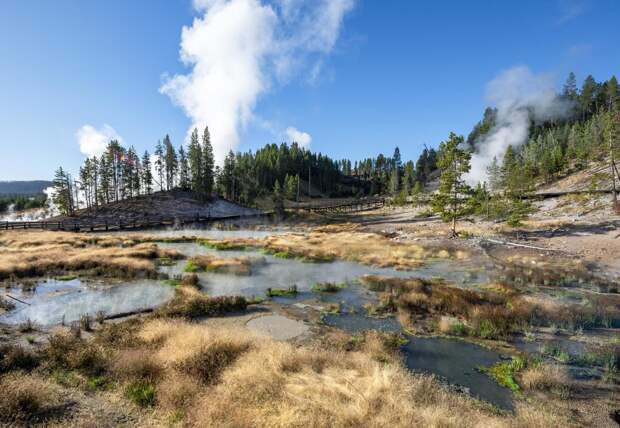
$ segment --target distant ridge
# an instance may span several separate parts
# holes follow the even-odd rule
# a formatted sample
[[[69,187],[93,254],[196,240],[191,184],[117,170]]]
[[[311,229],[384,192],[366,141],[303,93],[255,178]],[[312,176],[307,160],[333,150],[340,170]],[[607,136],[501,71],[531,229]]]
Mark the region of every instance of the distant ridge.
[[[45,189],[53,185],[52,181],[39,180],[33,180],[31,181],[0,181],[0,194],[11,194],[30,195],[43,193],[44,189]]]

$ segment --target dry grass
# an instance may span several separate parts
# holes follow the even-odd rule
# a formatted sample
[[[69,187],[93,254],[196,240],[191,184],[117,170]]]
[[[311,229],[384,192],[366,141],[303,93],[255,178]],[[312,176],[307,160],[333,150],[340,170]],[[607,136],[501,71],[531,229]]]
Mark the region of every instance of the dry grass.
[[[248,302],[243,296],[226,296],[210,297],[204,294],[193,286],[183,285],[176,289],[175,297],[156,311],[159,316],[166,317],[181,317],[191,319],[213,316],[217,316],[232,312],[240,312],[247,308]]]
[[[199,271],[203,271],[223,273],[228,273],[238,275],[250,275],[252,266],[256,264],[264,263],[265,259],[263,258],[238,257],[234,258],[222,258],[209,254],[205,254],[191,257],[188,262],[188,266],[192,266]]]
[[[31,422],[40,418],[45,417],[46,413],[51,413],[61,402],[59,388],[38,376],[13,373],[0,378],[0,422],[9,424],[9,426],[17,426],[20,424],[30,425],[25,422]]]
[[[468,258],[469,254],[463,250],[426,247],[410,243],[397,242],[379,234],[358,232],[355,225],[345,224],[320,227],[308,233],[292,233],[281,235],[269,236],[262,240],[250,239],[230,239],[221,241],[223,245],[262,248],[272,253],[300,258],[310,262],[330,261],[336,258],[371,265],[405,270],[417,268],[428,258],[454,258],[461,259]]]
[[[520,374],[521,383],[526,389],[555,393],[565,398],[570,392],[572,382],[565,367],[560,366],[556,364],[541,364],[526,368]]]
[[[600,296],[590,296],[586,303],[565,303],[542,294],[530,295],[520,295],[514,292],[505,292],[506,287],[499,288],[495,285],[489,289],[481,290],[465,289],[448,285],[438,280],[426,280],[415,278],[395,278],[372,275],[367,275],[361,278],[361,282],[376,291],[384,293],[382,298],[385,302],[388,295],[398,309],[401,319],[407,327],[414,329],[414,320],[423,317],[437,317],[436,325],[441,332],[462,334],[466,333],[488,339],[506,338],[516,332],[520,332],[528,325],[543,326],[554,325],[572,329],[602,326],[607,327],[618,320],[617,302],[612,297]],[[466,321],[466,328],[460,328],[456,331],[440,319],[446,316],[455,317]]]
[[[175,259],[182,257],[176,250],[162,249],[151,243],[143,243],[118,237],[57,232],[1,232],[0,237],[0,245],[7,246],[0,253],[0,280],[15,277],[32,277],[70,271],[90,271],[97,274],[105,274],[124,277],[141,275],[156,276],[156,267],[152,260],[159,258]]]

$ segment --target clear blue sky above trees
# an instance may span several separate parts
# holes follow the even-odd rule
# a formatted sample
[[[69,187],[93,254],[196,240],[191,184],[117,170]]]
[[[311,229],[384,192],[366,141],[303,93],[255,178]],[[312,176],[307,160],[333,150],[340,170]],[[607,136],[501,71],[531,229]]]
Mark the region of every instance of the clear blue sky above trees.
[[[382,152],[391,154],[395,145],[400,147],[404,159],[417,158],[424,143],[435,146],[452,130],[465,135],[481,117],[485,106],[484,85],[504,69],[525,64],[536,72],[554,73],[559,87],[570,70],[575,71],[579,84],[588,73],[600,81],[620,73],[619,32],[620,3],[614,0],[487,2],[434,1],[430,2],[357,0],[354,10],[346,15],[335,49],[326,57],[319,78],[311,83],[301,75],[284,84],[276,82],[258,100],[255,111],[257,119],[240,132],[241,151],[284,140],[282,136],[260,123],[267,120],[278,129],[291,125],[312,135],[311,150],[326,152],[332,157],[358,159]],[[197,16],[189,0],[163,0],[143,1],[7,0],[2,3],[0,16],[1,124],[0,179],[49,179],[59,164],[78,167],[83,158],[76,140],[76,131],[85,124],[112,126],[127,144],[133,144],[139,152],[150,150],[168,132],[176,145],[184,140],[190,120],[159,91],[164,73],[183,73],[188,70],[179,61],[180,30]]]

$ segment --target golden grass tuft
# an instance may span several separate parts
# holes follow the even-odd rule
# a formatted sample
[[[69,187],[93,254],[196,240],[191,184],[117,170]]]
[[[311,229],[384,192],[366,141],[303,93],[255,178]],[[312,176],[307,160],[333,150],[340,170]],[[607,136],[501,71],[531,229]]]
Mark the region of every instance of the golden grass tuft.
[[[176,250],[159,248],[154,243],[142,243],[118,237],[59,232],[28,232],[0,232],[0,245],[7,246],[0,254],[0,280],[15,277],[33,277],[68,271],[91,271],[95,273],[126,277],[141,275],[153,276],[157,273],[153,260],[160,258],[178,259],[182,256]]]
[[[15,424],[44,418],[46,413],[50,412],[53,408],[61,403],[61,397],[59,388],[48,381],[38,376],[29,374],[17,373],[11,373],[0,378],[0,422],[5,423],[12,427]]]
[[[527,389],[540,391],[553,392],[562,396],[566,396],[570,391],[572,382],[566,368],[555,364],[547,364],[543,363],[527,368],[520,373],[521,383]]]

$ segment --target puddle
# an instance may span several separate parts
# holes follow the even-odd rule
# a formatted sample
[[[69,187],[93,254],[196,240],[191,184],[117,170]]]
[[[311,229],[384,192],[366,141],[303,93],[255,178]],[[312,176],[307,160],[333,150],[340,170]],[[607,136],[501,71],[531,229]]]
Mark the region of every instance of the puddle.
[[[466,286],[470,283],[481,283],[488,279],[485,272],[472,271],[472,267],[461,263],[442,261],[432,262],[414,271],[400,271],[390,268],[380,268],[347,261],[336,261],[328,263],[306,263],[293,259],[283,259],[264,254],[254,249],[238,251],[219,251],[193,243],[158,244],[163,248],[175,249],[189,257],[201,254],[215,254],[221,258],[247,257],[252,258],[262,257],[266,262],[253,266],[251,276],[238,276],[227,274],[199,273],[206,292],[212,295],[224,295],[237,294],[249,296],[264,296],[268,288],[287,288],[296,285],[299,292],[310,291],[313,285],[319,282],[352,283],[363,275],[379,275],[395,277],[418,277],[427,278],[442,277],[458,285]],[[182,274],[186,261],[181,261],[175,265],[162,267],[161,271],[173,276]]]
[[[466,387],[472,395],[489,402],[503,409],[513,410],[512,393],[508,388],[503,387],[485,373],[479,372],[476,368],[482,366],[490,366],[502,360],[498,353],[464,341],[439,338],[424,338],[410,337],[410,342],[403,346],[402,349],[406,356],[406,364],[409,369],[439,375],[451,383]]]
[[[102,283],[86,283],[78,279],[70,281],[64,281],[48,280],[39,282],[34,292],[22,292],[16,289],[7,293],[30,304],[29,306],[15,301],[15,309],[0,317],[0,322],[11,324],[18,324],[30,320],[41,326],[53,326],[64,322],[68,323],[79,319],[82,315],[87,313],[93,316],[99,311],[103,311],[106,315],[110,315],[157,307],[172,298],[174,294],[174,288],[153,280],[142,280],[110,285]]]
[[[266,315],[251,320],[246,323],[246,325],[250,330],[260,334],[269,336],[277,340],[286,340],[301,336],[305,334],[309,331],[309,327],[301,321],[294,320],[280,315]]]

